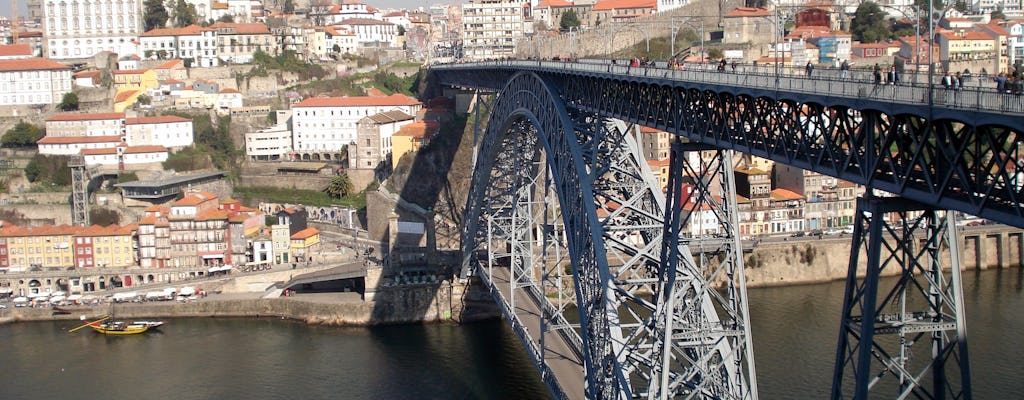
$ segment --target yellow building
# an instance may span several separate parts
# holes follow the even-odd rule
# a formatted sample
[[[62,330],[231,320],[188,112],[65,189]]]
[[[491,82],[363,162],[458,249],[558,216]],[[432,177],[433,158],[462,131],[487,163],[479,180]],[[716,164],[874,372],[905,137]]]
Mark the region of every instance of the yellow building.
[[[145,92],[140,89],[125,89],[117,92],[114,99],[114,108],[115,112],[123,112],[137,102],[139,97]]]
[[[8,227],[0,230],[0,267],[23,268],[65,268],[73,265],[73,248],[72,235],[82,228],[67,225],[53,226],[48,225],[37,227]]]
[[[103,226],[94,225],[82,228],[74,235],[75,261],[76,266],[81,268],[92,267],[111,267],[122,268],[137,265],[133,249],[133,233],[136,227],[132,225],[122,227],[117,225]]]
[[[126,89],[154,89],[159,87],[159,83],[157,73],[149,69],[144,70],[121,70],[113,71],[114,88],[120,91]]]
[[[439,126],[435,121],[423,121],[405,125],[397,132],[393,134],[391,138],[392,150],[392,170],[396,168],[400,160],[404,154],[417,152],[420,148],[428,143],[430,139],[437,130]]]
[[[290,238],[290,252],[294,261],[312,261],[307,257],[312,257],[313,253],[320,249],[320,232],[317,228],[309,227],[293,234]]]

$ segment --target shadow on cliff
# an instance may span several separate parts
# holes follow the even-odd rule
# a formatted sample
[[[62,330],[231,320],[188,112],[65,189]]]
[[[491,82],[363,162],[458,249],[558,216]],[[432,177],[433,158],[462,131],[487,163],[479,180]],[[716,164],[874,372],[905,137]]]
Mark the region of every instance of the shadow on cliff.
[[[389,242],[387,252],[379,252],[387,259],[383,266],[380,284],[374,298],[376,304],[372,318],[376,323],[392,323],[460,319],[461,302],[466,294],[452,282],[459,258],[459,229],[472,174],[472,155],[474,115],[460,116],[453,113],[455,102],[453,97],[437,97],[429,101],[428,120],[432,115],[439,123],[429,141],[415,153],[408,153],[399,160],[392,174],[381,186],[391,196],[387,199],[395,204],[393,212],[401,226],[396,232],[385,233],[382,242]],[[417,229],[416,223],[421,223],[423,228]]]

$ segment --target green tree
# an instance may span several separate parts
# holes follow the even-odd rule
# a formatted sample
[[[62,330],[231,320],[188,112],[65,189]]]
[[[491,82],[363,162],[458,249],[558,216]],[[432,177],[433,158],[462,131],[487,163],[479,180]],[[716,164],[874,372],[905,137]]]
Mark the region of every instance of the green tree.
[[[283,7],[283,12],[286,14],[293,14],[295,9],[294,4],[292,0],[285,0]]]
[[[45,136],[45,131],[40,127],[24,121],[21,121],[11,129],[6,132],[0,140],[0,144],[4,147],[13,147],[34,146],[38,140]]]
[[[74,111],[79,109],[79,98],[76,93],[72,92],[66,92],[63,97],[61,103],[58,104],[58,108],[63,111]]]
[[[174,4],[173,10],[174,16],[174,22],[177,27],[185,27],[196,23],[199,19],[199,17],[194,4],[189,3],[184,0],[177,0]]]
[[[717,48],[712,48],[707,50],[707,55],[708,59],[714,60],[718,59],[722,59],[724,58],[724,54],[722,50]]]
[[[185,58],[184,60],[183,58],[183,63],[186,68],[191,68],[194,64],[195,62],[193,58]]]
[[[146,95],[140,95],[137,99],[137,103],[143,105],[148,105],[152,103],[152,99],[150,96]]]
[[[270,112],[269,112],[266,118],[266,120],[269,124],[276,125],[277,123],[277,113],[276,111],[272,111]]]
[[[560,27],[562,31],[568,30],[572,27],[580,27],[580,22],[577,15],[574,10],[571,9],[563,13],[560,19]]]
[[[891,36],[891,32],[887,26],[886,15],[878,5],[879,4],[869,1],[865,1],[859,5],[852,21],[850,30],[854,40],[864,43],[874,43]]]
[[[162,28],[166,26],[166,23],[169,18],[167,10],[164,5],[163,0],[144,0],[143,5],[144,9],[143,10],[144,30],[147,31],[158,28]]]
[[[353,191],[353,185],[347,174],[341,174],[333,177],[329,185],[325,191],[333,198],[342,198],[350,195]]]
[[[220,22],[229,23],[233,23],[235,22],[232,14],[226,14],[222,16],[216,21]]]

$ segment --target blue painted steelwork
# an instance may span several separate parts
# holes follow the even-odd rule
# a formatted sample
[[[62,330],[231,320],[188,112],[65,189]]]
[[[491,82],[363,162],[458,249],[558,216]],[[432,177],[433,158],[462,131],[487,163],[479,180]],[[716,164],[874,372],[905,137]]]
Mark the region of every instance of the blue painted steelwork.
[[[879,189],[940,208],[957,210],[1018,227],[1024,227],[1024,159],[1021,155],[1024,126],[1024,104],[1017,97],[981,92],[936,92],[929,96],[929,88],[917,86],[877,86],[858,82],[691,71],[679,71],[582,63],[510,61],[436,66],[430,68],[438,83],[463,87],[498,89],[517,71],[531,71],[549,81],[566,107],[661,129],[698,142],[739,151]],[[934,107],[926,104],[929,97],[936,98]]]

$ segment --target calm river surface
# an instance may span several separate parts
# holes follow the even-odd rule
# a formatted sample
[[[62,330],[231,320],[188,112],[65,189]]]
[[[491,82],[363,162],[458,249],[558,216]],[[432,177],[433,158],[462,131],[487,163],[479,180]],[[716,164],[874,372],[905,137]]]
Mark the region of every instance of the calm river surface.
[[[85,331],[69,334],[64,332],[73,322],[18,323],[0,326],[0,399],[108,398],[115,399],[543,399],[548,394],[506,323],[495,321],[462,326],[438,325],[361,328],[318,327],[280,320],[216,319],[174,319],[158,333],[132,337],[104,337]],[[760,398],[765,399],[826,399],[830,385],[843,283],[828,284],[751,290],[751,311]],[[1024,332],[1022,316],[1024,277],[1019,269],[964,274],[975,398],[1013,398],[1024,392],[1024,380],[1019,377],[1024,361],[1019,332]]]

